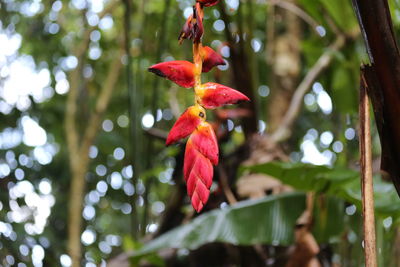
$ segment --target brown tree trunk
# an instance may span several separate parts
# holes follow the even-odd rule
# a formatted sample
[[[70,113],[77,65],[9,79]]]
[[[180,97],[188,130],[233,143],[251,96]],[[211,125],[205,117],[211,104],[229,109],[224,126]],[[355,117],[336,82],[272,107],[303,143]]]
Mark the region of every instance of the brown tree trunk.
[[[71,86],[67,101],[67,105],[65,117],[65,128],[66,136],[69,152],[69,160],[71,172],[71,181],[69,201],[68,220],[68,252],[71,257],[73,267],[77,267],[81,265],[81,258],[82,254],[80,241],[82,226],[82,210],[85,191],[85,176],[88,170],[89,160],[89,147],[93,144],[105,112],[107,108],[119,76],[122,64],[120,53],[114,57],[114,61],[110,64],[107,76],[98,96],[96,100],[95,110],[91,112],[90,119],[85,128],[82,137],[79,133],[77,126],[78,117],[77,116],[77,106],[79,82],[80,70],[80,66],[71,74]],[[79,64],[82,65],[82,60]]]
[[[81,257],[82,253],[81,248],[81,241],[80,241],[82,225],[82,211],[83,201],[85,189],[85,175],[88,167],[87,160],[86,161],[77,156],[83,162],[76,166],[76,164],[71,164],[72,179],[71,183],[69,199],[69,203],[68,234],[69,237],[68,242],[68,251],[72,261],[72,266],[75,267],[80,266]]]
[[[280,124],[290,104],[290,102],[296,88],[299,79],[300,69],[300,54],[301,22],[297,15],[287,10],[274,8],[269,13],[269,15],[274,17],[278,21],[274,23],[285,23],[286,31],[279,35],[275,36],[275,25],[271,25],[269,28],[268,36],[273,39],[268,41],[267,45],[270,46],[269,53],[270,58],[268,60],[272,70],[271,85],[271,98],[267,107],[268,120],[269,124],[269,132],[273,132]],[[297,0],[291,0],[290,2],[295,3]]]

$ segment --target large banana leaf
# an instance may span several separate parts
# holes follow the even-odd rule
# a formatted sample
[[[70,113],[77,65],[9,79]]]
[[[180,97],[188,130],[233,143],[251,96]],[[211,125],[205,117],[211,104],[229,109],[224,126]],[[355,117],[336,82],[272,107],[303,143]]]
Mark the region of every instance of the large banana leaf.
[[[242,245],[263,244],[288,245],[293,242],[295,222],[305,209],[305,195],[302,193],[291,193],[281,195],[271,196],[261,199],[244,201],[227,208],[215,210],[201,215],[189,223],[178,227],[151,241],[142,248],[136,255],[137,256],[153,252],[163,248],[180,248],[195,249],[207,243],[216,242],[223,242]]]
[[[163,248],[180,248],[195,249],[205,244],[215,242],[222,242],[240,245],[246,245],[265,244],[286,246],[293,243],[294,233],[294,229],[296,221],[305,209],[305,193],[292,193],[270,196],[256,201],[252,200],[244,201],[230,207],[223,209],[214,210],[199,216],[189,223],[178,227],[147,243],[135,256],[139,256],[157,251]],[[316,218],[315,224],[319,226],[314,233],[319,242],[327,242],[334,237],[338,237],[343,230],[343,221],[336,219],[344,216],[344,204],[343,200],[332,197],[326,199],[324,206],[317,207],[315,212],[322,215]]]
[[[195,249],[205,244],[215,242],[224,242],[239,245],[270,244],[275,245],[290,245],[293,241],[295,223],[305,208],[305,194],[297,192],[286,194],[270,196],[256,201],[252,200],[241,202],[228,208],[215,210],[201,215],[189,223],[176,228],[151,241],[134,255],[139,256],[157,251],[163,248],[180,248]],[[336,168],[299,163],[293,163],[271,162],[271,163],[242,168],[242,172],[251,172],[262,173],[272,176],[301,191],[313,191],[319,193],[324,193],[328,196],[325,201],[318,201],[315,211],[315,220],[313,232],[318,242],[332,242],[333,238],[337,238],[344,229],[344,219],[339,219],[346,216],[344,210],[344,200],[354,204],[361,209],[361,195],[359,173],[353,170]],[[392,184],[383,182],[379,179],[375,179],[375,204],[378,215],[400,217],[400,202]]]
[[[361,209],[361,192],[359,172],[353,170],[337,168],[331,168],[324,166],[317,166],[308,164],[300,163],[271,162],[269,163],[242,168],[242,172],[247,172],[264,173],[282,181],[285,184],[290,185],[298,190],[319,192],[324,193],[342,198]],[[383,181],[377,177],[374,178],[375,209],[378,215],[399,217],[400,213],[400,201],[392,184]]]

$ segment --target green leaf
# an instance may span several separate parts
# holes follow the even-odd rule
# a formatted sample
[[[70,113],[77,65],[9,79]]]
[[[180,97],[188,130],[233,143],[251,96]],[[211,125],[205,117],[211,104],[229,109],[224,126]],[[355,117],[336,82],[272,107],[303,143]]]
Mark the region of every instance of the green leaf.
[[[215,242],[221,242],[230,243],[236,245],[247,245],[264,244],[286,246],[293,244],[295,223],[305,209],[305,193],[292,193],[270,196],[262,199],[243,201],[225,209],[214,210],[199,216],[189,223],[178,227],[145,244],[146,245],[135,253],[134,258],[138,258],[149,253],[153,253],[164,248],[185,248],[193,250],[205,244]],[[314,211],[315,217],[315,226],[313,232],[318,242],[325,243],[337,241],[342,233],[344,228],[344,221],[339,222],[335,219],[345,216],[344,210],[345,204],[343,200],[333,197],[325,197],[324,201],[320,201],[315,207]]]
[[[390,0],[388,1],[392,20],[396,27],[400,25],[400,3],[398,1],[394,0]]]
[[[128,235],[125,235],[123,238],[123,248],[125,251],[134,250],[140,249],[142,246],[142,244],[138,242],[134,241],[132,237]]]
[[[180,248],[195,249],[205,244],[213,242],[225,242],[233,244],[247,245],[260,244],[288,245],[293,242],[295,222],[305,209],[305,197],[303,193],[290,193],[281,195],[271,196],[257,200],[250,200],[241,202],[225,209],[214,210],[199,216],[189,223],[178,227],[151,241],[135,254],[136,257],[144,254],[151,253],[163,248]]]
[[[352,32],[356,26],[357,27],[358,27],[356,18],[355,17],[353,10],[351,6],[351,2],[346,0],[334,0],[336,1],[328,0],[320,0],[321,4],[323,5],[335,22],[340,29],[346,32]]]
[[[340,65],[335,68],[333,73],[332,82],[332,96],[334,104],[340,112],[345,113],[356,113],[357,109],[357,95],[355,94],[356,90],[351,90],[351,88],[354,88],[354,82],[351,70]]]
[[[269,163],[242,168],[242,171],[248,171],[266,174],[280,180],[285,184],[292,186],[298,190],[324,193],[341,198],[357,206],[361,210],[361,190],[359,174],[357,171],[335,167],[331,168],[324,166],[317,166],[301,163],[270,162]],[[374,179],[374,186],[375,208],[378,215],[383,216],[390,216],[399,217],[400,213],[400,200],[392,184],[383,181],[376,176]]]
[[[315,201],[315,207],[313,213],[314,222],[312,226],[312,231],[314,236],[319,243],[328,243],[339,242],[341,233],[344,231],[345,224],[343,219],[339,220],[337,219],[346,217],[345,208],[345,203],[342,199],[334,197],[318,196],[319,200]]]
[[[307,14],[311,16],[320,23],[323,21],[324,21],[323,13],[321,11],[321,3],[320,5],[319,1],[311,0],[299,0],[298,3],[304,10]]]
[[[317,166],[309,164],[282,162],[271,162],[269,163],[242,168],[242,170],[247,170],[256,173],[264,173],[282,181],[285,184],[291,185],[297,189],[304,191],[310,191],[321,192],[334,191],[336,187],[343,183],[346,183],[358,177],[358,173],[350,170],[340,169],[333,169],[323,166]]]

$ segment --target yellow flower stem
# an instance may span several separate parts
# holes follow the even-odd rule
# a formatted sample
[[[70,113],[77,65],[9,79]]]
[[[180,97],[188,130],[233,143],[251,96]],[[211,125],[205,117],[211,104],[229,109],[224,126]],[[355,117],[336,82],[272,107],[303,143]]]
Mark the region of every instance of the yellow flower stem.
[[[200,99],[201,81],[202,68],[203,60],[203,56],[201,52],[202,50],[202,45],[201,40],[198,42],[194,42],[193,45],[193,59],[195,67],[195,83],[194,87],[195,97],[195,105],[199,105],[201,97]],[[203,12],[203,8],[201,6],[199,14],[202,20],[204,14]]]
[[[202,46],[201,42],[199,43],[194,43],[193,46],[193,56],[195,68],[195,91],[201,84],[201,80],[202,66],[203,60],[201,54],[201,50]]]
[[[194,91],[195,93],[195,104],[198,104],[199,102],[199,95],[198,97],[200,86],[201,88],[201,80],[202,66],[203,60],[201,54],[201,50],[202,44],[200,43],[194,43],[193,46],[193,56],[195,68],[195,72],[194,70],[195,75],[194,79],[195,79]]]

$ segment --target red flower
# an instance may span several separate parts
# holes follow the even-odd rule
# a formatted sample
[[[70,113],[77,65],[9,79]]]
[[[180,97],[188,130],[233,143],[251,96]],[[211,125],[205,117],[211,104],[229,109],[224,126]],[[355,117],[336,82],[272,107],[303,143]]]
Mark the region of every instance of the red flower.
[[[190,135],[202,121],[205,114],[205,110],[199,106],[191,106],[180,116],[173,126],[167,137],[166,144],[167,146],[176,142],[181,139],[186,137]]]
[[[187,143],[185,152],[184,171],[184,177],[187,184],[188,195],[190,196],[192,205],[198,213],[203,207],[207,201],[209,196],[209,188],[211,187],[213,174],[213,169],[212,165],[218,164],[218,146],[216,137],[211,125],[206,122],[202,122],[192,134]]]
[[[190,197],[192,205],[197,212],[201,211],[208,200],[213,177],[213,165],[218,165],[219,155],[219,150],[216,135],[211,125],[205,121],[205,108],[212,109],[220,106],[249,100],[245,95],[229,87],[215,83],[211,83],[201,84],[201,73],[210,71],[214,66],[226,64],[222,56],[209,47],[205,46],[203,48],[201,41],[204,32],[203,23],[203,8],[216,5],[220,0],[196,0],[196,3],[193,7],[193,15],[189,16],[182,29],[179,36],[179,44],[185,39],[189,39],[193,40],[193,63],[186,61],[173,61],[160,63],[152,66],[147,70],[168,79],[183,87],[189,88],[194,86],[195,96],[195,106],[189,107],[178,119],[173,126],[166,140],[166,145],[172,144],[190,135],[186,145],[184,161],[184,178],[186,182],[188,194]],[[227,111],[223,114],[218,116],[219,124],[223,118],[246,116],[250,114],[237,110],[235,114],[233,111]]]
[[[202,19],[203,21],[201,8],[199,4],[196,4],[193,8],[193,15],[189,16],[182,29],[179,36],[179,44],[180,42],[181,44],[184,39],[191,39],[196,43],[200,42],[201,38],[203,35],[204,29],[202,21]]]
[[[217,165],[218,163],[219,152],[218,151],[218,145],[214,130],[210,124],[206,122],[203,122],[197,127],[196,132],[193,133],[190,138],[197,150],[201,153],[213,163],[211,164]]]
[[[181,43],[182,43],[184,39],[192,39],[194,34],[193,31],[193,25],[192,21],[193,19],[193,15],[190,15],[183,26],[178,39],[180,44]]]
[[[207,7],[213,6],[217,4],[220,1],[218,0],[198,0],[196,1],[202,4]]]
[[[152,66],[147,70],[154,73],[159,76],[166,78],[174,82],[180,86],[187,88],[194,87],[194,70],[195,68],[193,63],[186,61],[182,61],[171,61],[159,63]]]
[[[249,101],[249,98],[240,92],[229,87],[220,84],[214,83],[209,82],[202,85],[202,89],[199,90],[198,94],[201,99],[201,105],[205,108],[209,109],[213,109],[222,106],[222,105],[235,104],[241,101]]]
[[[208,72],[214,67],[218,65],[224,65],[226,64],[224,60],[221,55],[216,52],[211,48],[207,46],[203,46],[201,51],[203,58],[202,72]]]

